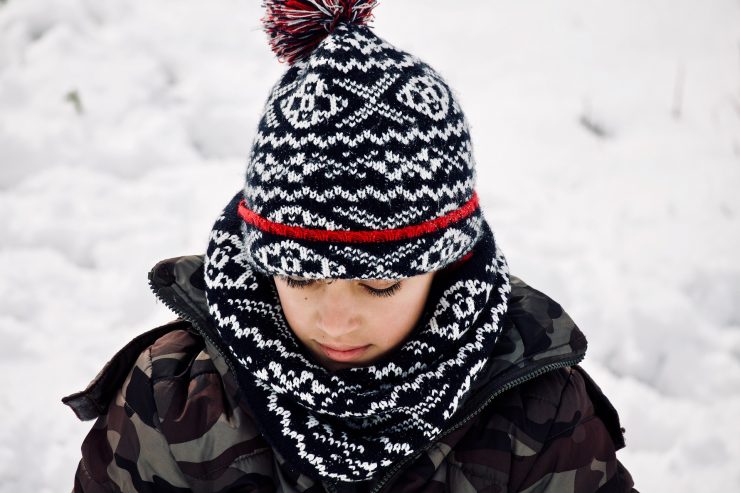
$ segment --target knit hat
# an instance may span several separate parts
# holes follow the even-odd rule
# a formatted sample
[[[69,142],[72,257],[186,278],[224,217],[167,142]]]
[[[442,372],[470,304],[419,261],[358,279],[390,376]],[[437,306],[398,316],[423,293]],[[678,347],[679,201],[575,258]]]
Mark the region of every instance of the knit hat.
[[[375,0],[274,0],[263,2],[267,13],[263,21],[277,56],[291,64],[269,95],[252,148],[237,213],[241,216],[244,254],[252,268],[264,274],[322,278],[399,279],[443,268],[467,254],[481,237],[483,220],[474,188],[475,174],[471,140],[464,114],[445,80],[424,62],[379,38],[367,26]]]

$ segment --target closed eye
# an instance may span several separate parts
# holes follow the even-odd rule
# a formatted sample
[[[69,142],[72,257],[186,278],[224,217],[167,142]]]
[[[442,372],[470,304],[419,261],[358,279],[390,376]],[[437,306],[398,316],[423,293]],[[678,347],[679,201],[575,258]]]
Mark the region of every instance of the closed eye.
[[[289,287],[297,288],[301,288],[306,287],[313,283],[314,281],[310,279],[300,280],[285,276],[281,279],[286,282]]]
[[[394,295],[401,287],[401,283],[400,281],[395,284],[383,289],[378,289],[370,287],[371,286],[363,285],[363,286],[370,294],[374,296],[385,297],[389,297]]]
[[[392,296],[401,289],[402,282],[400,281],[390,286],[382,289],[374,288],[365,284],[361,284],[366,291],[373,296],[382,297],[388,297]],[[309,279],[297,279],[283,275],[281,278],[289,287],[296,288],[305,288],[315,283],[315,280]]]

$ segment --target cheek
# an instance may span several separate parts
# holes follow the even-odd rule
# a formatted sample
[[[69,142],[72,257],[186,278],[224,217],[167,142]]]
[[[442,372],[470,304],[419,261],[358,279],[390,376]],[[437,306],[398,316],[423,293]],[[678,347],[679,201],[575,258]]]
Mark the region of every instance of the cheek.
[[[423,308],[423,303],[415,299],[404,298],[392,301],[394,302],[387,301],[378,307],[373,313],[368,315],[372,327],[371,332],[376,343],[380,346],[387,348],[397,345],[407,337],[416,324]]]
[[[278,286],[278,292],[280,296],[280,303],[284,314],[287,321],[294,333],[301,339],[303,335],[310,331],[311,323],[311,315],[312,311],[310,310],[311,298],[309,294],[293,289],[282,289]]]

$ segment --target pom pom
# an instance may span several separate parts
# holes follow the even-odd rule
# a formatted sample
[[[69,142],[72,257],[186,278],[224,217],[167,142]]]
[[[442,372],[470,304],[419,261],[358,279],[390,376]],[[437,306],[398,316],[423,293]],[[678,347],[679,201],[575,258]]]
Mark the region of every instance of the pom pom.
[[[266,14],[262,21],[269,38],[271,47],[281,61],[287,61],[290,65],[306,56],[341,23],[367,25],[372,18],[372,12],[379,0],[263,0],[263,6],[266,10]]]

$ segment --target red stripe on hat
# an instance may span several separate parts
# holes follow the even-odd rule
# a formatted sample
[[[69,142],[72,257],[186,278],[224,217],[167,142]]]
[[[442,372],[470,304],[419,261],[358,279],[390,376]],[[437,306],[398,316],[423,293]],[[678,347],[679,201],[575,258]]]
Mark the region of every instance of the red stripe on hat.
[[[468,217],[476,211],[479,205],[477,193],[474,192],[472,198],[461,207],[443,216],[415,225],[392,229],[363,231],[336,231],[306,228],[298,226],[292,226],[273,222],[261,216],[248,208],[244,199],[239,203],[238,212],[244,221],[265,232],[296,239],[318,241],[352,243],[362,243],[385,242],[414,238],[443,229],[452,224]]]

